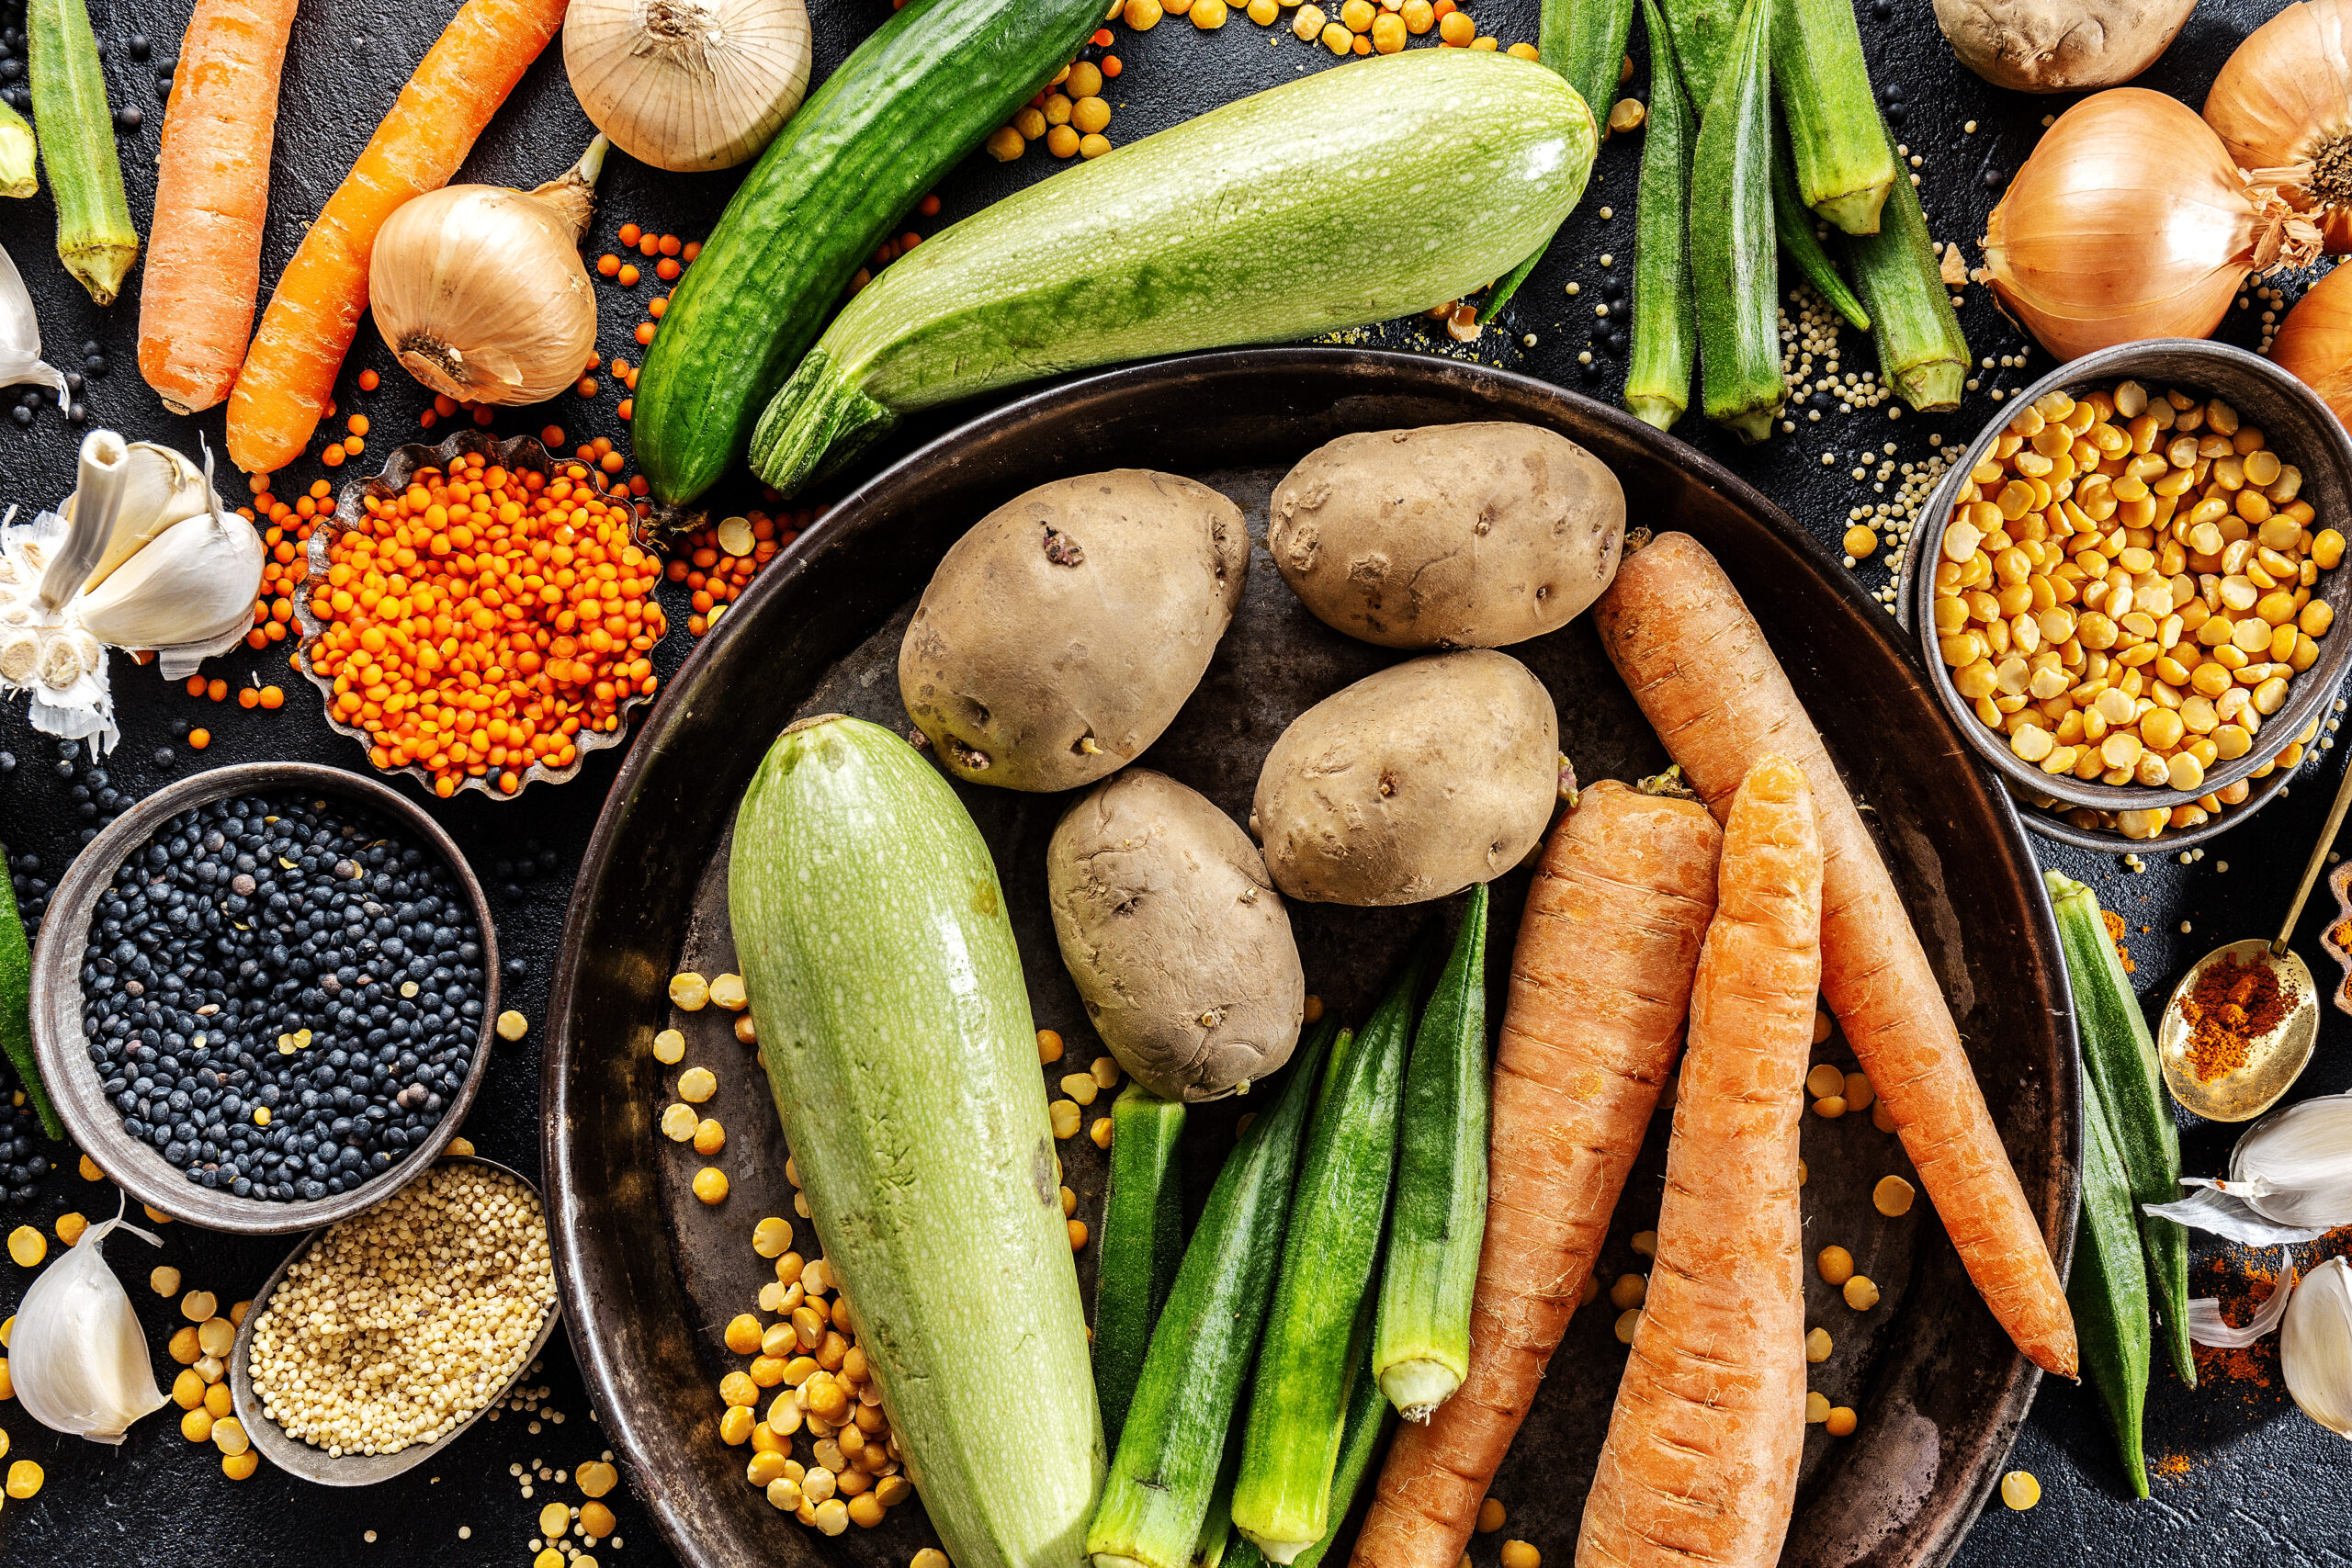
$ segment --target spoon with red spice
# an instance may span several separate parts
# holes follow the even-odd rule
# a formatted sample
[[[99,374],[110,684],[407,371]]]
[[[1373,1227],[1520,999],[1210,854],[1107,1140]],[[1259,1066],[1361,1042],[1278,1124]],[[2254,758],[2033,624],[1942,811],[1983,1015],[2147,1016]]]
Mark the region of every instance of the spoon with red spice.
[[[2161,1021],[2156,1047],[2166,1086],[2178,1102],[2195,1114],[2217,1122],[2245,1122],[2270,1109],[2296,1081],[2315,1050],[2319,1013],[2318,992],[2308,966],[2288,943],[2352,801],[2352,768],[2347,769],[2275,940],[2246,939],[2217,948],[2198,961],[2176,987]]]

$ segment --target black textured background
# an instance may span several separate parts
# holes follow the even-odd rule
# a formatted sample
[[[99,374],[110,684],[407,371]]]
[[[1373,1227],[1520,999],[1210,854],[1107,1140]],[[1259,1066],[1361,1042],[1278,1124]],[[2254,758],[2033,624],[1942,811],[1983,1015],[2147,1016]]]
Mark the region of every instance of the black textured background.
[[[526,1564],[541,1503],[581,1500],[574,1486],[542,1481],[526,1502],[510,1466],[572,1470],[605,1447],[561,1337],[526,1385],[548,1389],[543,1412],[510,1411],[399,1482],[359,1494],[311,1490],[268,1468],[241,1485],[224,1480],[212,1447],[187,1444],[167,1407],[115,1450],[55,1437],[0,1402],[9,1459],[34,1458],[49,1473],[38,1497],[0,1503],[0,1566],[333,1562]],[[2159,1365],[2146,1427],[2156,1495],[2128,1502],[2093,1398],[2071,1385],[2047,1384],[2013,1461],[2041,1479],[2044,1501],[2024,1516],[1992,1507],[1961,1554],[1972,1568],[2019,1568],[2056,1561],[2340,1562],[2352,1450],[2293,1410],[2267,1348],[2243,1358],[2258,1375],[2186,1391]],[[503,950],[522,965],[504,984],[536,1032],[499,1050],[466,1131],[484,1155],[537,1171],[537,1036],[570,879],[616,760],[603,753],[571,784],[494,805],[475,795],[434,807],[490,886]],[[453,0],[307,0],[287,61],[264,270],[271,281],[448,14]],[[2115,858],[2052,848],[2044,862],[2091,880],[2129,921],[2143,991],[2157,995],[2208,945],[2273,928],[2338,774],[2333,749],[2317,751],[2288,795],[2186,868],[2166,860],[2132,874]],[[2062,101],[1995,91],[1951,62],[1925,0],[1862,0],[1862,33],[1878,84],[1904,89],[1900,138],[1917,154],[1931,231],[1973,245],[1986,211]],[[1589,192],[1497,331],[1465,349],[1416,320],[1362,335],[1385,345],[1474,355],[1613,399],[1623,357],[1587,378],[1578,366],[1603,278],[1630,263],[1636,136],[1604,149]],[[113,787],[138,795],[198,765],[282,756],[362,765],[356,746],[332,734],[277,649],[217,660],[209,670],[242,685],[252,670],[288,691],[277,714],[200,701],[118,660],[114,686],[126,741],[107,765]],[[219,446],[221,420],[169,417],[135,371],[136,276],[121,303],[101,311],[64,276],[52,253],[53,217],[46,195],[0,205],[0,238],[34,290],[51,360],[70,370],[93,340],[106,363],[83,393],[92,422],[192,448],[199,432]],[[1338,63],[1326,52],[1247,21],[1237,8],[1223,31],[1205,34],[1172,17],[1146,36],[1118,27],[1112,140],[1124,143],[1258,87]],[[1758,450],[1736,450],[1690,418],[1679,432],[1757,482],[1825,539],[1842,531],[1848,508],[1877,498],[1849,477],[1856,452],[1923,458],[1932,434],[1957,447],[2000,410],[1980,390],[1953,414],[1927,418],[1830,412]],[[115,103],[144,117],[119,139],[132,212],[145,231],[164,96],[154,65],[176,53],[187,0],[89,0]],[[39,882],[55,881],[85,824],[52,744],[0,706],[0,745],[17,763],[0,776],[0,836]],[[566,167],[592,131],[563,83],[558,45],[534,68],[478,146],[461,177],[526,186]],[[169,1225],[160,1251],[123,1237],[109,1248],[158,1349],[179,1319],[143,1285],[158,1260],[229,1303],[257,1285],[283,1248]],[[591,254],[626,220],[698,238],[732,186],[733,175],[666,176],[616,155],[606,173]],[[375,468],[426,401],[365,326],[341,389],[342,411],[371,416],[370,452],[341,473],[299,463],[280,491]],[[75,432],[49,406],[28,428],[0,420],[0,507],[53,505],[70,487]],[[2145,79],[2195,104],[2237,39],[2278,8],[2267,0],[2208,0]],[[942,215],[910,225],[925,234],[1056,167],[1039,145],[1007,167],[978,155],[942,182]],[[0,1200],[0,1229],[112,1211],[113,1189],[75,1176],[70,1149],[30,1200]],[[570,396],[501,421],[502,433],[560,423],[571,436],[625,435],[610,379],[593,403]],[[888,13],[878,0],[817,0],[820,77]],[[607,1498],[622,1522],[595,1555],[606,1565],[669,1560],[624,1488]],[[603,352],[641,359],[631,334],[651,286],[600,285]],[[1973,286],[1962,318],[1977,355],[2014,355],[2028,345]],[[2330,1011],[2304,1091],[2352,1087],[2346,1021]],[[1534,38],[1535,0],[1474,0],[1480,26],[1507,43]],[[2182,1136],[2188,1169],[2218,1170],[2233,1139],[2228,1129],[2189,1123]],[[2196,1254],[2193,1290],[2247,1260],[2211,1245]],[[1368,202],[1385,198],[1374,171],[1334,170],[1334,189]],[[2051,367],[2035,349],[2024,367],[1982,370],[1984,388],[2021,386]],[[686,652],[683,597],[672,598],[673,634],[655,659],[666,674]],[[2320,968],[2325,893],[2298,931],[2298,947]],[[0,1314],[12,1309],[29,1275],[0,1261]],[[2221,335],[2253,346],[2258,305],[2233,315]],[[199,759],[176,736],[193,722],[216,738]],[[0,66],[0,88],[21,88],[21,50]],[[1847,368],[1874,364],[1870,349],[1848,333]],[[385,380],[361,395],[349,377],[372,366]],[[17,0],[0,0],[0,28],[21,24]],[[1500,1538],[1480,1537],[1473,1557],[1486,1568]],[[1544,1542],[1563,1568],[1569,1542]]]

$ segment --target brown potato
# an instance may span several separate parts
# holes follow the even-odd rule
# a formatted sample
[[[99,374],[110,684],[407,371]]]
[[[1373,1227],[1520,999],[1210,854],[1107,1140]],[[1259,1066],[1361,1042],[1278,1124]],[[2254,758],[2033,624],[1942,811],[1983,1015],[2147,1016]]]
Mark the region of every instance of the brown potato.
[[[905,706],[951,774],[968,781],[1034,792],[1084,786],[1134,760],[1162,733],[1198,683],[1241,595],[1250,547],[1239,509],[1216,491],[1178,475],[1124,469],[1063,479],[1031,490],[987,515],[947,551],[923,594],[900,648],[899,679]]]
[[[1274,885],[1292,898],[1362,906],[1405,904],[1440,898],[1507,872],[1534,849],[1550,818],[1560,781],[1557,715],[1550,694],[1524,665],[1502,653],[1479,649],[1413,660],[1374,673],[1310,708],[1289,726],[1267,755],[1255,792],[1251,820]]]
[[[1221,1098],[1282,1066],[1295,1044],[1304,1015],[1304,974],[1285,908],[1248,835],[1204,797],[1164,774],[1141,767],[1125,770],[1082,796],[1057,824],[1047,851],[1048,901],[1060,952],[1098,1033],[1125,1071],[1163,1098],[1198,1101]]]
[[[1613,579],[1620,556],[1627,513],[1621,483],[1605,465],[1566,437],[1533,424],[1476,423],[1349,434],[1331,441],[1302,459],[1275,488],[1270,508],[1269,548],[1283,579],[1314,615],[1340,632],[1377,645],[1404,649],[1494,648],[1555,631],[1584,610]]]

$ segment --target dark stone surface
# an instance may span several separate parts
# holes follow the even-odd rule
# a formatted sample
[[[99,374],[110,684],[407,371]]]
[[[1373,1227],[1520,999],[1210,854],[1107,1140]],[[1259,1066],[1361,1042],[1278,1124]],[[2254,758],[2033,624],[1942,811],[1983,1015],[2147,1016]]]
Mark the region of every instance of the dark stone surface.
[[[558,1343],[533,1383],[567,1419],[532,1434],[521,1411],[479,1427],[441,1462],[372,1492],[327,1495],[268,1471],[235,1487],[160,1414],[114,1450],[47,1435],[13,1404],[0,1404],[11,1451],[48,1469],[45,1489],[0,1511],[0,1564],[158,1568],[209,1561],[523,1564],[540,1503],[580,1494],[546,1482],[525,1502],[507,1467],[533,1460],[568,1471],[603,1448],[568,1350]],[[2021,1517],[1993,1506],[1961,1555],[1973,1568],[2012,1568],[2098,1556],[2121,1564],[2331,1560],[2352,1491],[2346,1448],[2292,1409],[2266,1350],[2250,1358],[2264,1382],[2214,1380],[2192,1393],[2157,1370],[2146,1431],[2159,1470],[2151,1503],[2126,1502],[2099,1413],[2087,1391],[2046,1387],[2012,1461],[2041,1478],[2044,1502]],[[465,1131],[488,1156],[537,1170],[537,1036],[570,881],[616,759],[595,756],[574,784],[500,804],[471,797],[435,807],[489,884],[503,953],[522,966],[504,982],[535,1034],[502,1050]],[[452,6],[379,0],[309,0],[288,60],[263,276],[276,274]],[[2110,858],[2054,850],[2046,862],[2092,880],[2131,923],[2140,983],[2156,996],[2209,944],[2273,928],[2338,774],[2329,750],[2280,801],[2188,868],[2165,862],[2129,875]],[[1881,85],[1901,84],[1932,232],[1968,241],[2060,102],[1996,91],[1952,64],[1925,0],[1892,0],[1886,17],[1862,6],[1863,39]],[[1507,317],[1510,331],[1464,351],[1418,320],[1361,336],[1391,346],[1465,353],[1613,398],[1623,355],[1588,381],[1577,367],[1603,277],[1630,265],[1636,136],[1605,149],[1593,186]],[[285,756],[359,765],[357,749],[328,731],[275,650],[236,651],[213,668],[236,684],[255,671],[289,693],[276,714],[202,702],[118,661],[114,683],[127,742],[108,763],[118,787],[140,795],[201,764]],[[135,371],[136,285],[101,311],[65,277],[50,249],[54,215],[47,197],[0,205],[0,238],[33,287],[51,357],[71,371],[85,340],[103,352],[82,393],[91,422],[193,447],[199,432],[220,445],[220,414],[183,422],[164,413]],[[1113,139],[1124,143],[1231,96],[1335,62],[1237,13],[1221,33],[1204,36],[1177,17],[1141,38],[1119,28]],[[2000,410],[1980,392],[1954,414],[1921,419],[1829,412],[1759,450],[1738,451],[1690,420],[1681,433],[1757,483],[1824,538],[1834,538],[1849,507],[1877,497],[1849,479],[1853,454],[1896,442],[1899,461],[1925,457],[1931,433],[1957,446]],[[90,0],[116,107],[139,107],[143,123],[119,136],[132,212],[145,228],[164,97],[155,68],[176,53],[187,0]],[[551,48],[475,150],[465,177],[527,186],[565,167],[590,134]],[[0,715],[0,746],[21,764],[0,773],[0,836],[54,882],[82,825],[51,749],[11,704]],[[232,1302],[259,1283],[280,1255],[276,1245],[172,1228],[160,1252],[122,1237],[110,1249],[160,1352],[175,1318],[143,1285],[156,1261]],[[616,158],[591,251],[611,250],[619,222],[657,223],[690,238],[706,231],[733,177],[663,175]],[[70,487],[74,430],[48,407],[28,427],[0,423],[0,504],[52,505]],[[2196,102],[2238,39],[2277,7],[2267,0],[2210,0],[2144,82]],[[376,423],[362,473],[412,432],[424,400],[366,328],[348,369],[377,368],[384,387],[344,401]],[[1041,147],[1009,167],[977,157],[943,182],[941,217],[910,225],[926,233],[1052,168]],[[68,1156],[30,1198],[0,1203],[0,1227],[111,1210],[112,1188],[79,1179]],[[569,396],[502,421],[499,429],[624,436],[609,383],[592,404]],[[880,0],[816,6],[820,75],[888,12]],[[603,351],[640,357],[631,334],[649,290],[600,284]],[[1973,286],[1962,317],[1977,355],[2014,355],[2026,342]],[[600,1562],[663,1562],[666,1556],[625,1488],[613,1495],[624,1547],[598,1549]],[[2330,1011],[2305,1091],[2352,1087],[2345,1021]],[[1534,0],[1476,0],[1474,14],[1506,42],[1534,36]],[[2232,1130],[2191,1123],[2182,1135],[2188,1169],[2218,1170]],[[2050,366],[2037,348],[2023,367],[1984,372],[1985,388],[2022,386]],[[2191,1279],[2245,1267],[2244,1256],[2201,1246]],[[502,878],[526,841],[556,857],[552,870]],[[205,725],[216,740],[199,758],[173,735],[175,723]],[[2220,335],[2251,346],[2259,337],[2253,312],[2235,312]],[[27,1273],[0,1262],[0,1313],[21,1294]],[[2314,960],[2326,910],[2312,911],[2296,942]],[[1366,201],[1382,199],[1376,175],[1340,171]],[[666,674],[689,647],[677,634],[656,655]],[[0,28],[21,24],[21,6],[0,0]],[[1849,332],[1847,366],[1873,363]],[[303,484],[330,472],[306,461],[291,472]],[[137,62],[131,35],[155,39],[149,62]]]

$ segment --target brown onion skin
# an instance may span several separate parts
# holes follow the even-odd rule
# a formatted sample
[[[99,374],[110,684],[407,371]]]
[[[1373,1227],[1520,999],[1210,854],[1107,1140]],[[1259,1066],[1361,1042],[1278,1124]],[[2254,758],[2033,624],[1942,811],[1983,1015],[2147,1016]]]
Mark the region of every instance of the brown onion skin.
[[[2331,271],[2309,289],[2278,327],[2268,355],[2273,362],[2310,386],[2346,426],[2352,426],[2352,264]]]
[[[1999,303],[2061,362],[2117,344],[2166,336],[2208,337],[2220,323],[2251,267],[2258,217],[2218,139],[2195,113],[2166,94],[2120,86],[2082,99],[2052,126],[1989,218],[1983,247]],[[2150,259],[2168,249],[2173,258],[2169,288],[2152,282]]]
[[[2352,136],[2352,0],[2297,0],[2247,37],[2225,63],[2210,92],[2202,113],[2239,167],[2252,171],[2290,165],[2312,157],[2328,143]],[[2299,209],[2313,213],[2329,253],[2352,252],[2352,200],[2324,204],[2314,197],[2289,195]]]

